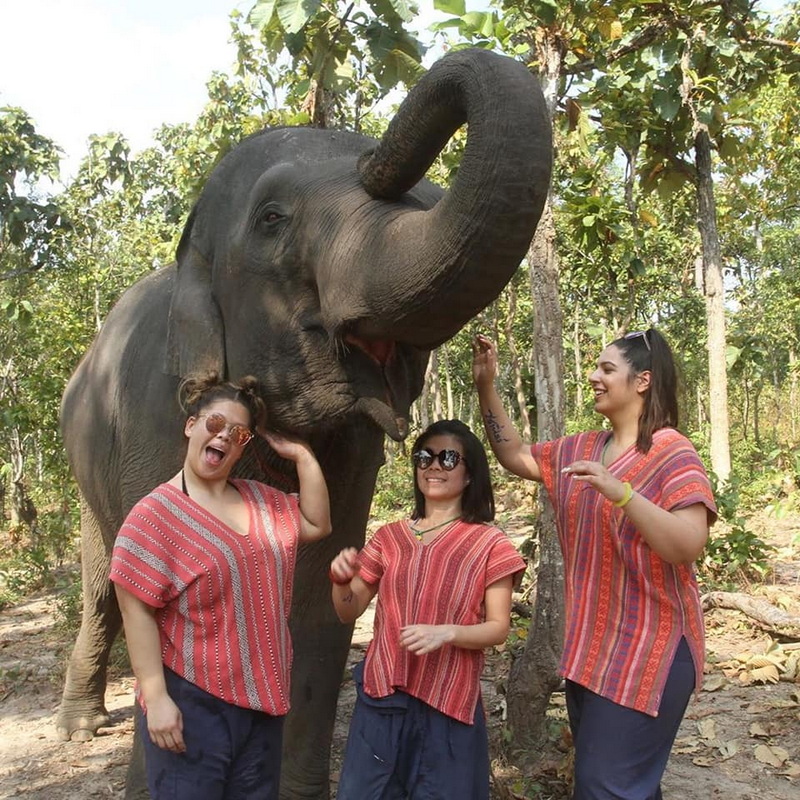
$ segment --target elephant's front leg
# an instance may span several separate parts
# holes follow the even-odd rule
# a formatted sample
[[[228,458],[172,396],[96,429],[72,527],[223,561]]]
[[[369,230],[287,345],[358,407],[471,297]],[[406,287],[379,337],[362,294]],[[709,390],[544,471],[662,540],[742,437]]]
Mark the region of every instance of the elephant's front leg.
[[[121,626],[121,617],[109,577],[110,561],[110,547],[104,542],[100,527],[93,513],[82,502],[81,515],[83,604],[82,623],[68,666],[62,700],[57,719],[57,733],[63,740],[86,741],[93,737],[98,728],[108,723],[109,717],[104,701],[109,652]]]
[[[330,598],[330,586],[327,576],[327,566],[330,561],[326,553],[324,574],[320,575],[320,569],[315,569],[313,578],[309,577],[309,571],[298,565],[296,593],[303,594],[302,601],[294,605],[291,624],[294,653],[292,680],[291,709],[285,725],[280,797],[284,800],[327,800],[329,796],[330,750],[336,714],[338,696],[345,669],[353,625],[342,625],[335,616]],[[305,582],[313,580],[313,588]]]

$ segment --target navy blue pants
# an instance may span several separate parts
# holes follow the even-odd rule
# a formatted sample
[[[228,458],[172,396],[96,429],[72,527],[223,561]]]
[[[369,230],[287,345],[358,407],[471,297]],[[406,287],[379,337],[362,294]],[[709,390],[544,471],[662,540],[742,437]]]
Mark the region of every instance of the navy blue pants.
[[[363,662],[353,671],[358,693],[350,728],[337,794],[337,800],[489,800],[489,782],[488,740],[482,704],[479,699],[473,725],[468,725],[445,715],[418,699],[402,692],[376,699],[364,694],[362,684]]]
[[[673,743],[695,684],[695,667],[686,640],[682,638],[669,674],[657,717],[627,708],[602,697],[571,681],[566,682],[566,701],[575,748],[575,768],[573,800],[662,800],[660,784]]]
[[[206,692],[165,667],[164,671],[169,695],[179,708],[183,719],[183,735],[186,748],[185,753],[174,753],[153,744],[147,730],[146,714],[140,717],[148,786],[152,800],[277,800],[280,776],[283,716],[271,716],[265,713],[232,705]]]

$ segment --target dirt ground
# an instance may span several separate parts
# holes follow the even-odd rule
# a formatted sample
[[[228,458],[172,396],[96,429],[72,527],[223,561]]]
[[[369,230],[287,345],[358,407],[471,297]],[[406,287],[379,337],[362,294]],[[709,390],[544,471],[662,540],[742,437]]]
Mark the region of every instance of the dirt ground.
[[[668,800],[796,800],[800,795],[800,681],[779,678],[800,654],[799,644],[775,640],[739,611],[716,609],[707,612],[707,671],[705,688],[688,709],[664,779],[664,797]],[[121,667],[113,668],[106,697],[112,723],[89,743],[62,743],[55,736],[55,721],[65,660],[73,640],[58,629],[54,613],[58,594],[48,591],[0,612],[0,799],[25,797],[31,800],[81,800],[85,798],[123,798],[126,766],[132,742],[132,677]],[[554,737],[549,771],[541,776],[538,792],[525,787],[521,778],[499,758],[494,763],[494,797],[504,800],[526,797],[564,800],[570,757],[562,733],[566,728],[563,695],[555,694],[549,711]],[[750,589],[795,616],[800,616],[800,517],[787,521],[765,520],[762,538],[776,545],[774,572],[766,586]],[[482,686],[495,742],[502,727],[502,698],[495,692],[509,661],[502,653],[489,656]],[[332,757],[332,787],[334,791],[354,695],[352,682],[346,678],[342,687]],[[350,662],[360,659],[371,632],[368,617],[356,631]]]

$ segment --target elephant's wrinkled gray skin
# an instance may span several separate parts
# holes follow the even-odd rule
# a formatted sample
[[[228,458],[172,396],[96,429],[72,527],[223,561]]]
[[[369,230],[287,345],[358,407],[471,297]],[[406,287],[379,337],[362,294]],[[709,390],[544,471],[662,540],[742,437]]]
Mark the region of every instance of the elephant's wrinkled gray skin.
[[[343,546],[361,546],[385,433],[398,440],[406,436],[409,405],[420,392],[430,350],[449,338],[497,296],[513,274],[532,238],[549,186],[552,138],[537,81],[518,62],[480,50],[455,52],[438,61],[409,94],[381,143],[350,133],[305,128],[268,130],[244,140],[218,164],[191,214],[178,249],[177,263],[138,282],[122,297],[68,385],[63,401],[62,423],[69,459],[82,493],[84,618],[68,671],[58,723],[62,737],[88,738],[108,719],[103,701],[109,648],[120,627],[120,617],[107,576],[114,535],[133,503],[180,468],[184,447],[182,418],[175,398],[181,376],[200,368],[217,368],[234,378],[253,373],[262,381],[272,424],[306,437],[314,447],[330,486],[334,531],[326,541],[303,549],[298,560],[292,617],[295,652],[291,712],[286,724],[282,797],[327,798],[328,759],[336,702],[352,629],[337,623],[329,598],[327,564]],[[447,193],[420,179],[457,127],[469,123],[466,153],[453,187]],[[260,439],[249,447],[237,473],[291,489],[293,477]]]

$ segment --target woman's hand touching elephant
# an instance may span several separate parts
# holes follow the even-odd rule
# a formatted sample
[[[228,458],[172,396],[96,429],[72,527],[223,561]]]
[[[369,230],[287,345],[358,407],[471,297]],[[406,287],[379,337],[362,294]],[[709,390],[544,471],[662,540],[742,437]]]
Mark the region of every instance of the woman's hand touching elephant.
[[[600,462],[587,460],[579,460],[562,469],[563,473],[571,475],[577,480],[588,484],[613,503],[622,502],[627,496],[629,489],[626,484],[617,478],[604,466]]]
[[[329,535],[332,529],[329,495],[326,482],[321,468],[311,447],[304,441],[295,437],[267,430],[260,426],[257,431],[279,456],[295,463],[298,477],[301,520],[300,541],[304,543],[316,541]]]
[[[310,458],[316,461],[316,457],[308,444],[299,438],[267,430],[263,428],[258,428],[257,432],[261,437],[265,439],[272,449],[280,456],[297,464],[304,458]]]

